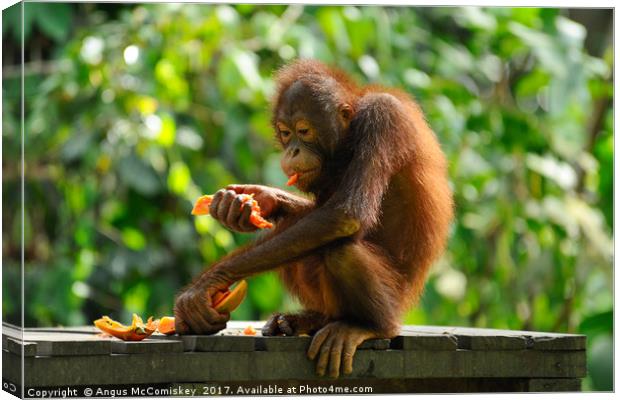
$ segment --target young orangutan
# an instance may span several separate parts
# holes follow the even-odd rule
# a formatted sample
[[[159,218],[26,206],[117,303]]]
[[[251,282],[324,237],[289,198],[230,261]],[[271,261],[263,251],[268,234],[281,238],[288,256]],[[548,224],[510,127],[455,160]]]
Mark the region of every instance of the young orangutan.
[[[249,222],[251,208],[242,204],[237,194],[254,194],[265,215],[276,227],[258,242],[230,254],[207,270],[178,296],[175,308],[176,328],[178,333],[212,333],[224,328],[229,315],[216,313],[209,300],[214,293],[247,276],[278,268],[286,286],[301,302],[305,310],[295,314],[276,314],[263,326],[262,335],[315,334],[307,355],[317,360],[317,374],[337,377],[341,370],[350,375],[355,349],[366,339],[395,337],[399,332],[402,315],[421,294],[429,267],[444,249],[453,212],[452,194],[448,184],[446,161],[434,134],[428,126],[418,105],[404,92],[377,86],[359,87],[343,73],[311,60],[300,60],[282,68],[276,75],[277,90],[273,105],[273,123],[277,138],[283,149],[282,168],[300,190],[314,195],[311,200],[274,188],[256,185],[232,185],[215,193],[209,213],[230,229],[249,233],[257,228]]]

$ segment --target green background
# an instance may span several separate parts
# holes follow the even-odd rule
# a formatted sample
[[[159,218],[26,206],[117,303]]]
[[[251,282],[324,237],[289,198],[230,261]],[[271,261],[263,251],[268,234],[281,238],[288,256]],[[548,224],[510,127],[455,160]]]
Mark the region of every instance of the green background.
[[[398,86],[417,98],[449,159],[449,171],[456,202],[456,216],[445,256],[434,266],[420,305],[407,313],[404,324],[451,325],[587,333],[589,375],[584,389],[612,389],[612,229],[613,163],[611,10],[593,13],[544,8],[412,8],[157,4],[147,5],[26,3],[24,13],[25,71],[25,223],[24,228],[25,326],[86,325],[103,313],[127,323],[133,311],[145,317],[171,315],[174,295],[207,265],[253,237],[229,232],[209,217],[189,216],[193,200],[231,183],[260,183],[283,187],[286,178],[281,171],[269,121],[269,99],[273,92],[272,72],[295,57],[314,57],[344,69],[361,82]],[[3,312],[5,321],[20,323],[21,196],[20,191],[20,5],[3,10]],[[233,315],[234,319],[263,319],[275,310],[292,310],[298,307],[284,292],[273,272],[250,279],[249,297]]]

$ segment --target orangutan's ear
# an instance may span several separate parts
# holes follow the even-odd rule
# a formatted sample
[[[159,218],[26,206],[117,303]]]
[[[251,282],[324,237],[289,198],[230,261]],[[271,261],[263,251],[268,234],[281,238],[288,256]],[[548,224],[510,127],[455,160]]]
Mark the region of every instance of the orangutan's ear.
[[[347,124],[350,122],[353,116],[353,109],[350,104],[344,103],[339,106],[339,114],[342,119],[347,122]]]

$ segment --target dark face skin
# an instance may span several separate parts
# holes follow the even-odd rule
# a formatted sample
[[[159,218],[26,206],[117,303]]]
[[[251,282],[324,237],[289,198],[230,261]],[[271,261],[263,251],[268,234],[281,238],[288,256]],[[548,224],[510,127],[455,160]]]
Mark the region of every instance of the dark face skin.
[[[281,160],[281,168],[287,176],[298,174],[298,178],[296,185],[301,191],[310,191],[313,183],[321,174],[322,157],[318,151],[316,151],[317,143],[316,139],[317,135],[316,130],[305,116],[299,115],[289,119],[290,123],[287,124],[281,121],[277,123],[277,133],[284,150]]]
[[[284,149],[281,161],[281,168],[288,177],[298,173],[297,188],[305,192],[312,192],[316,190],[315,184],[319,181],[324,170],[323,165],[328,161],[342,136],[347,132],[351,107],[347,104],[333,101],[326,106],[325,100],[321,103],[318,97],[326,95],[319,93],[313,93],[309,87],[300,82],[296,82],[285,92],[283,104],[277,111],[277,117],[275,125],[276,137]]]

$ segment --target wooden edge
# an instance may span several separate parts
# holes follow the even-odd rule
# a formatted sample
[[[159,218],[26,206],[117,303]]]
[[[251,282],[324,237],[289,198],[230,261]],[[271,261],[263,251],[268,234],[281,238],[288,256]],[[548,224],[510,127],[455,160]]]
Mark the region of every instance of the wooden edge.
[[[304,351],[275,352],[257,351],[253,352],[197,352],[126,354],[55,357],[32,357],[25,360],[29,372],[26,377],[28,386],[37,386],[75,384],[127,384],[144,382],[159,383],[174,381],[203,381],[232,380],[247,381],[273,379],[322,379],[315,375],[315,362],[309,361]],[[496,378],[540,379],[559,378],[576,379],[586,375],[585,351],[570,351],[566,352],[521,350],[515,351],[472,351],[468,350],[446,351],[429,350],[419,351],[388,350],[382,351],[362,350],[356,353],[354,360],[354,372],[346,378],[359,380],[382,378],[406,379],[463,378]],[[19,356],[9,353],[12,357],[19,358]],[[144,368],[135,366],[149,366]]]
[[[164,339],[151,340],[149,338],[142,341],[132,342],[120,341],[111,341],[111,354],[128,354],[151,353],[180,353],[184,351],[184,346],[182,341],[178,340],[162,340]]]
[[[389,349],[402,350],[520,350],[529,349],[551,351],[584,350],[586,346],[585,335],[489,329],[466,328],[460,327],[418,326],[406,325],[402,327],[400,336],[392,339],[377,339],[364,342],[359,348],[364,349],[385,350]],[[202,336],[200,335],[166,336],[155,333],[150,339],[157,340],[176,340],[183,343],[184,351],[286,351],[307,350],[312,337],[285,337],[263,338],[259,333],[255,336],[244,336],[241,332],[243,327],[252,326],[259,329],[263,321],[231,321],[228,328],[215,335]],[[31,343],[48,342],[57,342],[52,338],[42,337],[56,333],[62,334],[63,339],[70,339],[72,335],[92,335],[100,332],[93,326],[62,328],[29,328],[22,330],[17,326],[3,322],[3,348],[8,348],[8,338]],[[48,343],[42,346],[45,355],[51,350]],[[71,350],[57,352],[59,354],[72,354]],[[67,340],[58,340],[61,344]],[[53,351],[49,355],[56,355]],[[90,354],[86,350],[83,354]]]
[[[479,350],[514,350],[525,349],[548,350],[584,350],[586,346],[586,335],[573,334],[521,331],[515,331],[496,329],[486,329],[455,327],[423,326],[404,326],[401,331],[405,337],[428,334],[443,335],[454,335],[458,340],[458,349]]]
[[[255,344],[256,338],[253,336],[238,336],[216,335],[209,336],[195,335],[184,335],[180,337],[184,344],[184,351],[205,352],[250,352],[255,350]]]
[[[13,338],[6,338],[6,347],[3,339],[3,349],[8,351],[11,353],[18,355],[24,354],[24,357],[32,357],[37,355],[37,343],[33,342],[22,342],[21,340],[17,340]]]
[[[581,379],[577,378],[549,378],[547,379],[533,378],[527,380],[527,391],[532,392],[577,392],[581,391]]]
[[[458,346],[457,336],[449,334],[417,333],[405,332],[400,332],[402,334],[391,340],[391,348],[401,350],[456,350]]]

